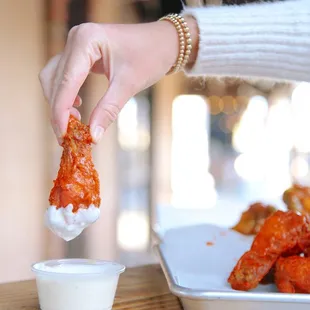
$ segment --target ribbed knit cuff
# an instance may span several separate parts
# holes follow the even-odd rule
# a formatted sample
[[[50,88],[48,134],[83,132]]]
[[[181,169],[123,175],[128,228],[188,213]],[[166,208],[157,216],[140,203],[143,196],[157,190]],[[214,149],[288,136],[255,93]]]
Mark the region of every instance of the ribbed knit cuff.
[[[305,81],[310,81],[310,0],[297,0],[293,1],[235,6],[192,8],[186,7],[182,14],[193,16],[197,21],[200,33],[199,50],[194,67],[187,71],[187,75],[197,75],[252,77]]]

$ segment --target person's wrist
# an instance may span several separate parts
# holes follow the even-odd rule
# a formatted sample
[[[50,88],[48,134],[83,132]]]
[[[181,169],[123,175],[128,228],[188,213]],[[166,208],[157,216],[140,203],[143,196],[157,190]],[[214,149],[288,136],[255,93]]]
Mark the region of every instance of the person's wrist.
[[[170,69],[174,65],[175,65],[178,59],[179,55],[180,48],[178,32],[177,32],[174,24],[167,20],[161,20],[156,23],[163,27],[162,31],[163,43],[165,47],[169,46],[167,53],[167,56],[171,56],[166,60],[169,60]],[[199,32],[198,25],[196,19],[191,16],[183,16],[187,25],[186,25],[189,29],[190,37],[192,42],[191,43],[192,47],[190,55],[187,63],[185,67],[190,68],[195,64],[198,52],[199,42]]]
[[[161,20],[156,22],[161,32],[162,41],[161,43],[166,52],[165,55],[165,61],[167,61],[168,68],[167,69],[167,73],[173,65],[177,62],[179,54],[179,37],[174,25],[170,22],[166,20]]]

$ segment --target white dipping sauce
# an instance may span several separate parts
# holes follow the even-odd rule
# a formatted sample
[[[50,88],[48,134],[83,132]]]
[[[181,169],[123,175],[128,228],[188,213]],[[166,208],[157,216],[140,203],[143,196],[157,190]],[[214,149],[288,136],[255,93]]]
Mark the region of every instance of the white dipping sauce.
[[[36,274],[36,277],[39,300],[41,310],[108,310],[112,309],[116,290],[120,273],[124,271],[124,266],[116,263],[99,261],[83,260],[69,260],[51,261],[38,263],[33,266],[33,270]]]
[[[69,241],[75,238],[82,233],[82,231],[90,225],[98,220],[100,216],[100,209],[96,207],[92,204],[86,209],[80,208],[77,212],[73,213],[73,206],[74,205],[70,204],[64,208],[56,208],[56,206],[51,206],[47,208],[45,215],[45,223],[48,228],[54,233],[66,241]]]

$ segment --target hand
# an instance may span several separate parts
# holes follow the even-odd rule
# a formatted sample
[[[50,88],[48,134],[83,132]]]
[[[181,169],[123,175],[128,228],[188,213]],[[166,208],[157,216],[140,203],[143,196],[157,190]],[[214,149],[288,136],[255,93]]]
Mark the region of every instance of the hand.
[[[80,118],[80,114],[76,108],[81,104],[81,99],[78,95],[79,90],[90,72],[105,74],[109,81],[109,86],[106,92],[100,100],[91,115],[90,122],[91,133],[95,143],[97,143],[106,129],[117,117],[126,102],[134,95],[157,82],[167,73],[178,57],[179,47],[177,33],[172,23],[165,21],[145,24],[127,25],[98,24],[89,23],[76,26],[70,30],[65,48],[63,53],[52,58],[40,73],[40,79],[44,94],[51,107],[51,120],[54,131],[60,144],[67,129],[68,120],[70,114]]]

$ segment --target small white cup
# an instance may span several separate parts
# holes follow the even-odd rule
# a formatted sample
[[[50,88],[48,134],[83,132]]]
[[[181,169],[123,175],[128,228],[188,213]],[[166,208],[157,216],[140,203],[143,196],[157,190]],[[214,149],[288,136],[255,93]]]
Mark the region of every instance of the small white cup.
[[[125,271],[125,266],[118,263],[98,260],[78,259],[65,259],[61,260],[54,260],[39,262],[32,265],[32,271],[35,273],[39,300],[41,310],[108,310],[112,309],[117,286],[118,285],[119,275]]]

